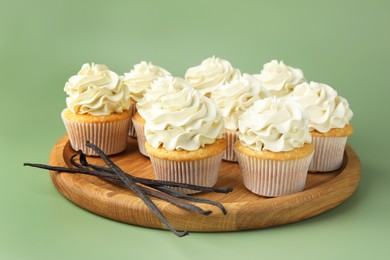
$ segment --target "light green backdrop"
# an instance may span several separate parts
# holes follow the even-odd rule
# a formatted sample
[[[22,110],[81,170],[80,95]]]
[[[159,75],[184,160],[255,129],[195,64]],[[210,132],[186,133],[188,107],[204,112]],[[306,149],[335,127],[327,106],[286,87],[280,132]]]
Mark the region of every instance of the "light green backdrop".
[[[194,259],[200,258],[237,259],[245,256],[266,259],[382,259],[389,255],[390,213],[389,141],[388,137],[389,115],[390,1],[384,1],[204,1],[81,1],[25,1],[0,0],[0,84],[1,92],[0,157],[1,163],[0,186],[0,259],[130,259],[151,258]],[[348,141],[361,158],[363,170],[360,188],[350,199],[339,207],[320,216],[298,223],[269,229],[229,233],[194,233],[180,240],[168,232],[137,227],[119,223],[94,215],[70,203],[56,191],[46,172],[22,167],[23,161],[47,163],[52,146],[65,132],[59,114],[65,106],[64,82],[86,62],[104,63],[120,74],[129,71],[136,62],[146,60],[162,66],[177,76],[182,76],[188,67],[196,65],[212,54],[229,60],[235,66],[248,73],[258,73],[266,61],[278,59],[303,70],[307,79],[329,84],[348,100],[354,112],[353,124],[356,132]]]

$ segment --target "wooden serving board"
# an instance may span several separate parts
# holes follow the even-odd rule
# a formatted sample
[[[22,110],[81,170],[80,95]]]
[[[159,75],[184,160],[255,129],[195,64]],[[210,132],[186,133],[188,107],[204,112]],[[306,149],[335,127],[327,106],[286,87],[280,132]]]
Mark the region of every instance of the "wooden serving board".
[[[209,209],[214,212],[206,216],[181,209],[164,201],[152,199],[157,206],[172,225],[178,230],[206,232],[235,231],[270,227],[300,221],[323,213],[339,205],[351,196],[359,184],[361,167],[359,158],[348,144],[345,151],[344,165],[340,170],[328,173],[308,174],[305,190],[295,194],[274,198],[266,198],[253,194],[246,189],[243,184],[238,164],[224,161],[222,163],[217,187],[233,187],[234,191],[228,194],[207,193],[192,195],[221,202],[229,213],[225,216],[219,209],[210,205],[196,204],[205,209]],[[162,229],[166,228],[138,197],[130,191],[118,187],[93,176],[55,172],[49,172],[53,182],[58,191],[71,201],[83,208],[102,216],[126,223],[147,227]],[[136,139],[129,137],[127,150],[120,154],[109,157],[125,171],[139,177],[154,178],[153,168],[149,159],[139,153]],[[61,166],[70,166],[70,157],[75,153],[70,145],[66,134],[54,145],[50,157],[50,165]],[[90,157],[89,162],[103,165],[100,158]]]

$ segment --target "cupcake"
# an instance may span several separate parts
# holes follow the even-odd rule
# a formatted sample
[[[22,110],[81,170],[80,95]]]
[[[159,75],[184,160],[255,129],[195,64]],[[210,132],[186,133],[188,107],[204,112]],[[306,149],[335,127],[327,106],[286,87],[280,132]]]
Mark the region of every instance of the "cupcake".
[[[305,107],[309,115],[309,129],[313,138],[312,141],[315,149],[315,153],[312,161],[309,167],[309,172],[327,172],[337,170],[342,166],[344,151],[348,136],[353,135],[353,128],[349,122],[353,115],[347,100],[337,94],[333,88],[325,84],[311,82],[309,83],[303,83],[297,86],[291,94],[291,98]]]
[[[65,85],[64,89],[68,96],[66,99],[67,107],[61,114],[63,120],[68,134],[71,147],[76,151],[81,150],[88,155],[97,155],[94,151],[86,146],[86,141],[89,141],[99,147],[108,155],[119,153],[126,149],[127,141],[127,136],[129,129],[129,122],[131,117],[130,102],[130,96],[128,88],[123,85],[123,79],[114,72],[109,70],[107,66],[92,63],[92,65],[84,64],[78,74],[69,78]]]
[[[142,100],[143,96],[148,88],[150,88],[150,84],[160,76],[166,76],[171,74],[164,69],[158,66],[154,65],[150,62],[148,63],[143,61],[134,66],[132,70],[128,73],[124,73],[124,84],[129,88],[132,106],[132,114],[135,115],[137,110],[136,109],[136,104]],[[132,121],[130,121],[130,125],[129,136],[137,137],[135,128],[133,125]]]
[[[298,192],[303,190],[305,186],[308,168],[314,151],[313,146],[310,144],[311,136],[308,130],[308,118],[307,113],[301,105],[290,99],[278,99],[274,97],[270,97],[255,102],[249,109],[240,116],[239,121],[239,140],[235,145],[235,151],[241,170],[244,184],[247,189],[256,194],[267,197],[274,197],[286,195]]]
[[[300,69],[291,67],[284,64],[283,61],[272,60],[271,62],[265,64],[260,74],[254,75],[260,79],[262,87],[268,90],[271,95],[279,97],[287,95],[293,90],[295,86],[304,82],[305,82],[303,73]]]
[[[218,86],[211,94],[211,98],[219,108],[224,121],[225,128],[224,130],[224,134],[227,141],[227,147],[223,156],[223,160],[235,162],[237,161],[234,151],[234,144],[238,139],[238,117],[244,112],[256,101],[268,97],[269,93],[265,89],[261,87],[258,78],[248,74],[243,74],[243,76],[235,79],[228,83]]]
[[[203,96],[186,81],[180,78],[164,77],[155,81],[145,95],[154,96],[156,102],[150,102],[148,108],[144,107],[139,111],[146,121],[145,128],[146,143],[145,147],[150,157],[157,179],[205,186],[210,187],[214,186],[218,177],[223,153],[226,147],[226,141],[222,139],[224,126],[223,120],[216,105],[208,98]],[[187,189],[180,189],[181,192],[190,193]]]
[[[241,72],[237,69],[233,68],[231,64],[226,60],[219,58],[213,56],[204,60],[200,65],[190,68],[186,71],[185,75],[185,79],[196,89],[203,95],[210,97],[211,93],[214,89],[220,85],[227,83],[231,81],[235,78],[240,76]]]

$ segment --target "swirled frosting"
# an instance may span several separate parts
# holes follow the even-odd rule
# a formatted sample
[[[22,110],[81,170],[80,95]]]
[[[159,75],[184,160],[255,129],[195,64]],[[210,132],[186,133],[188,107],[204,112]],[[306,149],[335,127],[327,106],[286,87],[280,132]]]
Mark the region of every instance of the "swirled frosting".
[[[229,82],[241,74],[238,69],[234,69],[230,63],[226,60],[213,56],[202,61],[200,65],[190,68],[186,71],[185,78],[189,83],[203,95],[210,96],[211,92],[218,86],[225,83]]]
[[[265,89],[261,87],[260,82],[257,78],[251,75],[247,74],[243,74],[243,76],[235,79],[228,83],[219,86],[213,91],[211,95],[211,99],[216,103],[220,110],[225,123],[225,128],[231,130],[238,130],[238,120],[239,116],[251,106],[255,101],[268,97],[269,93]]]
[[[351,120],[353,113],[349,107],[348,101],[344,98],[338,95],[336,90],[325,84],[314,82],[303,83],[295,87],[295,88],[291,94],[291,98],[301,104],[308,111],[309,117],[309,130],[316,130],[323,133],[327,132],[333,128],[343,128]]]
[[[128,87],[130,91],[130,95],[133,100],[137,102],[141,101],[146,91],[146,89],[150,88],[151,83],[159,77],[171,75],[168,71],[158,66],[154,65],[150,62],[148,63],[143,61],[135,65],[133,69],[128,73],[124,73],[124,84]]]
[[[305,82],[303,73],[300,69],[291,67],[284,64],[283,61],[272,60],[271,62],[264,64],[263,68],[260,74],[256,75],[260,80],[263,86],[269,91],[271,95],[279,96],[283,96],[289,94],[293,89],[297,85],[301,83]]]
[[[242,144],[259,151],[263,150],[267,150],[275,152],[288,151],[301,147],[306,143],[311,143],[311,136],[308,130],[308,117],[307,113],[301,105],[291,99],[285,98],[268,97],[264,99],[257,101],[245,112],[239,117],[239,137]]]
[[[86,113],[97,116],[108,115],[115,112],[120,113],[130,108],[130,96],[128,88],[123,85],[123,79],[114,72],[109,70],[106,65],[97,64],[91,63],[93,64],[84,64],[78,74],[69,78],[65,85],[64,90],[68,96],[66,99],[67,106],[73,113],[82,114],[86,114]]]
[[[205,145],[214,143],[216,139],[222,138],[222,132],[224,128],[223,120],[217,107],[209,98],[203,96],[197,91],[184,79],[169,76],[167,77],[161,77],[152,83],[151,88],[147,90],[145,97],[145,101],[138,111],[145,120],[145,133],[146,139],[155,149],[161,145],[168,150],[181,150],[194,151]]]

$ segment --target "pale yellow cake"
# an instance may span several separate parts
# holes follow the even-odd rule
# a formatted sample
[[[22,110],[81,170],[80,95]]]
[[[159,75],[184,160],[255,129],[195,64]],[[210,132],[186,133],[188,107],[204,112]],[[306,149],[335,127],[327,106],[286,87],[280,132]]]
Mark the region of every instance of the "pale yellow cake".
[[[332,128],[327,132],[323,133],[316,130],[313,130],[310,132],[313,137],[341,137],[350,136],[352,135],[354,131],[352,126],[351,124],[347,124],[342,128]]]
[[[152,147],[148,142],[145,143],[145,147],[150,156],[152,156],[161,159],[175,161],[191,161],[204,159],[212,157],[218,154],[223,152],[226,148],[226,139],[218,139],[212,144],[208,144],[194,151],[178,150],[173,150],[171,151],[166,149],[161,146],[157,148]]]
[[[262,151],[255,150],[249,147],[244,145],[243,145],[240,141],[236,142],[235,147],[236,151],[242,154],[247,156],[252,157],[268,160],[276,160],[280,161],[289,160],[294,160],[303,158],[307,157],[312,154],[314,148],[312,144],[306,143],[301,147],[288,151],[273,152],[268,150],[260,150]]]
[[[68,120],[74,122],[82,123],[97,124],[112,122],[124,120],[131,117],[131,110],[126,110],[121,113],[113,113],[109,115],[97,116],[92,115],[87,113],[88,114],[78,114],[74,113],[68,109],[65,109],[64,113],[63,111],[63,116]]]

